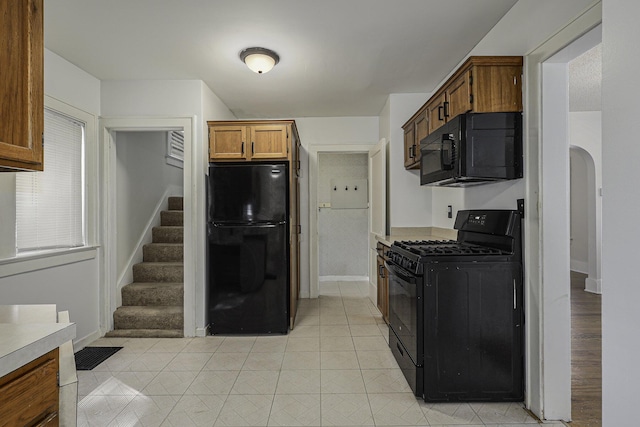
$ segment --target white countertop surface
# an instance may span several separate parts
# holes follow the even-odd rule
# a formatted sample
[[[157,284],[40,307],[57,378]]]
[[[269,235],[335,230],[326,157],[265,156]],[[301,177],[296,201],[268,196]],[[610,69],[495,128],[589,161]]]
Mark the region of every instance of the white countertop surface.
[[[64,343],[73,339],[76,333],[76,325],[72,323],[58,323],[42,320],[42,312],[50,313],[50,307],[36,305],[31,308],[27,305],[19,306],[0,306],[0,377],[5,375],[58,347]]]

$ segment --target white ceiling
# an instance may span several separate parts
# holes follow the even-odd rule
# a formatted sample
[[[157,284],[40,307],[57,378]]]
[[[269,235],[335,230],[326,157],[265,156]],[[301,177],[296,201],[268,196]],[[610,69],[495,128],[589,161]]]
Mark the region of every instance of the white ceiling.
[[[46,0],[45,5],[45,43],[46,47],[101,80],[124,79],[202,79],[239,118],[315,117],[328,116],[374,116],[379,114],[389,93],[430,93],[517,1],[509,0],[220,0]],[[248,70],[238,57],[240,50],[254,46],[266,47],[280,54],[280,63],[268,74],[259,75]]]

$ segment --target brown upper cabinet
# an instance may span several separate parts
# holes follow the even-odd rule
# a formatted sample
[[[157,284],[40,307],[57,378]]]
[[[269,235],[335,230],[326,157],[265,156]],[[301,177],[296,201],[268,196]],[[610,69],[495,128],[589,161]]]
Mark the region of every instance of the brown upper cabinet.
[[[43,72],[44,53],[43,38],[43,0],[25,0],[23,1],[0,1],[0,64],[2,64],[2,79],[0,79],[0,134],[0,171],[31,170],[43,170],[44,95]]]
[[[522,111],[522,57],[504,56],[474,56],[467,59],[463,64],[403,126],[405,138],[405,169],[419,168],[419,145],[421,140],[457,115],[468,112],[482,113],[487,112],[509,112]],[[417,128],[421,128],[426,117],[426,133],[416,132]]]
[[[428,135],[428,120],[426,111],[421,111],[412,122],[411,126],[405,127],[404,139],[405,155],[405,168],[409,169],[419,167],[419,141]]]
[[[209,128],[209,153],[210,161],[239,161],[288,159],[291,129],[291,124],[278,121],[270,123],[266,122],[208,122]]]

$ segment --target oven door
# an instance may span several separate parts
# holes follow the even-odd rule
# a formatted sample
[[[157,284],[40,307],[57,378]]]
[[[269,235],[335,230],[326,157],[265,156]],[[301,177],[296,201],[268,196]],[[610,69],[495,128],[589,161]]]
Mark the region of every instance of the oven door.
[[[422,367],[423,357],[423,333],[421,332],[423,323],[423,300],[422,277],[414,274],[391,262],[386,262],[389,280],[389,325],[411,359],[414,365]]]

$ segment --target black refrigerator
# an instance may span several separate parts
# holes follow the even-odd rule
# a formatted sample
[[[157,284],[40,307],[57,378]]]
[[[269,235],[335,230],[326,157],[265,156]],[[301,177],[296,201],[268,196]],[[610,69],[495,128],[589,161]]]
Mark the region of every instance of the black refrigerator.
[[[208,211],[208,311],[211,334],[252,334],[287,333],[289,321],[289,192],[288,165],[284,163],[211,163],[209,168],[207,205]]]

